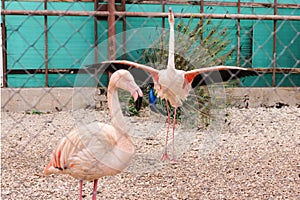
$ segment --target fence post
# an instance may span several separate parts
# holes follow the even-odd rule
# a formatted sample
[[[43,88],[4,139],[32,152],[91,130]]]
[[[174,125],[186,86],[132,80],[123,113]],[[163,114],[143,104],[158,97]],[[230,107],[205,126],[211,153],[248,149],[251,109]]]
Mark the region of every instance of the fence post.
[[[97,63],[98,61],[98,21],[97,16],[94,16],[94,62]],[[94,0],[94,10],[97,11],[98,11],[98,4],[99,4],[98,0]]]
[[[45,86],[48,87],[49,87],[48,69],[48,64],[49,66],[48,59],[48,28],[47,15],[44,15],[44,37],[45,35],[44,41],[45,51],[44,49],[45,63]],[[44,10],[47,10],[47,0],[44,0]]]
[[[201,0],[200,3],[200,13],[203,14],[204,12],[204,0]],[[203,32],[202,30],[200,37],[200,44],[204,43],[203,42]],[[203,24],[203,20],[205,19],[201,18]]]
[[[2,21],[1,25],[2,43],[2,48],[3,64],[2,69],[3,67],[3,87],[7,87],[8,86],[7,75],[7,46],[6,29],[5,20],[5,16],[2,11],[1,13],[1,17]],[[2,10],[5,10],[5,0],[2,0],[1,2],[2,6]]]
[[[115,0],[109,0],[108,5],[108,9],[109,13],[108,18],[108,59],[111,60],[115,60],[116,58],[116,40],[115,36],[116,32],[115,17]]]
[[[240,41],[241,43],[240,32],[241,32],[240,19],[237,19],[237,66],[240,67],[240,60],[241,50],[240,47],[241,49]],[[237,7],[238,5],[238,14],[240,14],[240,0],[238,0]]]
[[[122,27],[123,33],[122,32],[123,36],[123,59],[126,60],[126,29],[127,31],[126,24],[126,17],[124,16],[122,16],[122,23],[123,29]],[[121,7],[123,12],[126,12],[126,2],[125,0],[121,0]]]
[[[277,63],[276,58],[277,60],[276,51],[277,44],[276,42],[277,36],[276,38],[277,33],[276,35],[277,29],[277,22],[276,18],[273,22],[274,26],[273,24],[273,60],[272,65],[273,63],[272,79],[272,86],[275,87],[276,85],[276,67]],[[274,0],[274,8],[273,6],[274,11],[274,15],[277,15],[277,0]]]

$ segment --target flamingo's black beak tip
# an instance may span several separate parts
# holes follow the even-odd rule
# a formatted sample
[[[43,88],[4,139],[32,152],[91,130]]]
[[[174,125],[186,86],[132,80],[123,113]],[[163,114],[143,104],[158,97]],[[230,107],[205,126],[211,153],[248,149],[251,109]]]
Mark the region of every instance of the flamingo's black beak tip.
[[[169,12],[172,13],[172,8],[169,8]]]
[[[138,96],[137,100],[135,102],[135,107],[138,112],[141,108],[143,99],[143,96]]]

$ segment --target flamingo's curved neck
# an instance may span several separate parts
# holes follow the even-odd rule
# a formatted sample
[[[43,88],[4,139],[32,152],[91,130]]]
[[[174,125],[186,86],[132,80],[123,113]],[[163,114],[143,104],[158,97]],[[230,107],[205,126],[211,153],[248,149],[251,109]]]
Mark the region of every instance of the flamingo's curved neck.
[[[174,44],[175,46],[174,41],[175,43],[174,38],[174,21],[169,23],[170,25],[169,43],[169,49],[168,64],[167,68],[171,69],[175,69],[174,56]]]
[[[121,171],[125,169],[129,164],[134,154],[134,146],[128,133],[128,128],[127,130],[126,122],[122,113],[122,112],[118,96],[118,91],[116,87],[110,87],[109,85],[107,93],[108,106],[110,111],[111,116],[111,120],[112,126],[116,129],[115,133],[117,134],[117,143],[111,151],[111,152],[113,156],[108,157],[106,161],[104,162],[106,166],[110,167],[113,169]]]
[[[111,118],[111,122],[112,124],[120,133],[125,134],[127,133],[127,128],[126,124],[121,108],[118,95],[118,91],[116,87],[110,87],[109,85],[107,93],[108,106],[110,111]]]

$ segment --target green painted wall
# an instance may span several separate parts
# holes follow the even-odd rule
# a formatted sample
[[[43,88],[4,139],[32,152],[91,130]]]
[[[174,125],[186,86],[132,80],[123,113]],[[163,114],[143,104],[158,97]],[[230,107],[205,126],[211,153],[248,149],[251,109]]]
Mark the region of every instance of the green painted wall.
[[[84,64],[89,64],[94,62],[94,53],[93,49],[94,35],[94,17],[62,17],[48,16],[49,40],[49,69],[72,68],[79,68]],[[6,16],[7,35],[8,69],[30,69],[35,68],[44,69],[44,17],[40,16],[10,16]],[[245,67],[264,67],[268,68],[272,67],[273,29],[273,21],[249,20],[241,20],[241,65]],[[277,36],[277,67],[292,68],[300,68],[300,39],[299,35],[300,29],[300,21],[278,21],[277,25],[278,29]],[[128,17],[126,22],[128,34],[126,47],[132,51],[126,53],[128,60],[138,60],[144,47],[150,46],[154,39],[150,37],[155,33],[135,34],[134,30],[142,27],[151,29],[160,28],[162,19],[156,18],[148,18]],[[9,87],[45,87],[45,75],[37,74],[35,75],[8,75],[8,83]],[[57,75],[49,74],[49,85],[54,87],[69,86],[79,86],[84,83],[80,80],[88,78],[80,75]],[[55,2],[51,2],[47,4],[49,10],[81,10],[92,11],[94,6],[93,3],[76,2],[77,3]],[[98,20],[99,54],[99,61],[107,59],[107,50],[106,46],[107,36],[107,22],[104,20]],[[43,2],[26,2],[8,1],[6,4],[6,9],[15,10],[43,10]],[[221,24],[220,28],[226,27],[230,32],[229,37],[232,42],[228,50],[237,46],[237,35],[236,37],[237,23],[235,20],[213,20],[214,24]],[[241,81],[241,86],[271,86],[272,80],[271,73],[260,77],[250,77]],[[292,74],[293,75],[276,74],[276,86],[300,86],[300,75]],[[139,5],[127,4],[126,11],[161,12],[161,5]],[[205,13],[224,13],[237,14],[237,7],[215,7],[207,6],[203,9]],[[247,14],[273,14],[273,8],[242,8],[240,13]],[[122,48],[122,22],[117,22],[116,31],[119,36],[117,40],[118,57],[121,58],[123,53]],[[172,5],[173,12],[199,12],[199,6],[192,6]],[[292,15],[300,15],[300,9],[279,9],[277,14]],[[228,61],[227,65],[236,65],[236,53]],[[100,79],[105,86],[107,83],[107,77],[103,76]],[[295,0],[281,1],[278,0],[279,3],[295,3]],[[93,80],[86,81],[90,87],[94,84]],[[254,2],[270,2],[266,0],[258,0]],[[166,28],[168,28],[168,24],[165,20]],[[249,61],[252,55],[252,63]],[[241,2],[252,2],[247,0]],[[225,0],[229,2],[234,0]]]

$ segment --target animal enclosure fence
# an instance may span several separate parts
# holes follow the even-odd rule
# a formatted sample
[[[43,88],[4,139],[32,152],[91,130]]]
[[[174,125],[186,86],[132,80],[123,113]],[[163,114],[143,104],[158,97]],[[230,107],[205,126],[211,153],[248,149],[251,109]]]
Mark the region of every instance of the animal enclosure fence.
[[[254,68],[262,73],[261,77],[246,78],[243,85],[248,86],[299,86],[299,60],[300,54],[299,49],[300,41],[299,36],[300,20],[299,1],[272,1],[264,0],[257,2],[247,1],[144,1],[128,2],[124,0],[120,1],[78,1],[74,2],[36,1],[32,2],[6,1],[2,0],[2,8],[1,13],[2,21],[3,87],[51,87],[74,86],[74,78],[82,65],[110,59],[125,59],[142,62],[141,58],[143,50],[151,47],[151,34],[155,35],[149,28],[150,34],[142,35],[135,33],[134,29],[146,29],[150,27],[159,28],[169,28],[165,22],[167,15],[167,7],[173,7],[176,19],[181,18],[186,22],[192,17],[194,21],[189,25],[194,26],[200,19],[207,18],[212,19],[212,24],[208,25],[203,33],[204,37],[211,30],[217,27],[216,32],[226,29],[230,43],[223,53],[233,49],[233,53],[228,60],[226,64]],[[107,85],[107,80],[103,76],[102,84]],[[93,58],[86,58],[94,54]]]
[[[202,95],[205,100],[209,99],[211,108],[206,110],[200,108],[197,95],[192,91],[179,112],[181,118],[176,126],[175,143],[175,154],[180,162],[171,164],[160,160],[165,143],[166,119],[165,113],[157,115],[147,107],[137,116],[126,116],[136,152],[131,165],[119,176],[102,178],[97,189],[103,199],[298,199],[300,176],[299,172],[300,154],[299,128],[300,107],[300,0],[294,0],[93,0],[66,1],[46,0],[23,1],[1,0],[1,33],[2,37],[1,78],[1,199],[77,199],[77,183],[68,176],[44,176],[42,172],[57,142],[78,127],[96,121],[111,124],[106,104],[105,91],[99,91],[95,86],[104,86],[104,90],[108,84],[109,75],[105,73],[98,77],[91,77],[83,73],[82,68],[93,63],[114,59],[124,59],[149,65],[155,68],[162,67],[149,61],[168,50],[166,43],[169,37],[168,8],[172,8],[175,15],[176,38],[175,53],[182,52],[177,58],[187,62],[193,60],[196,52],[207,53],[210,57],[194,63],[196,68],[213,63],[253,68],[259,72],[258,76],[245,77],[224,85],[214,85],[209,88],[209,96]],[[127,96],[120,92],[122,113],[130,115],[124,104],[133,104]],[[210,115],[210,126],[199,126],[196,122],[203,115]],[[86,181],[83,199],[90,199],[91,194],[85,190],[92,184]],[[190,43],[195,30],[200,30],[197,39]],[[155,45],[160,45],[163,51],[155,52]],[[229,97],[240,98],[236,102]]]

